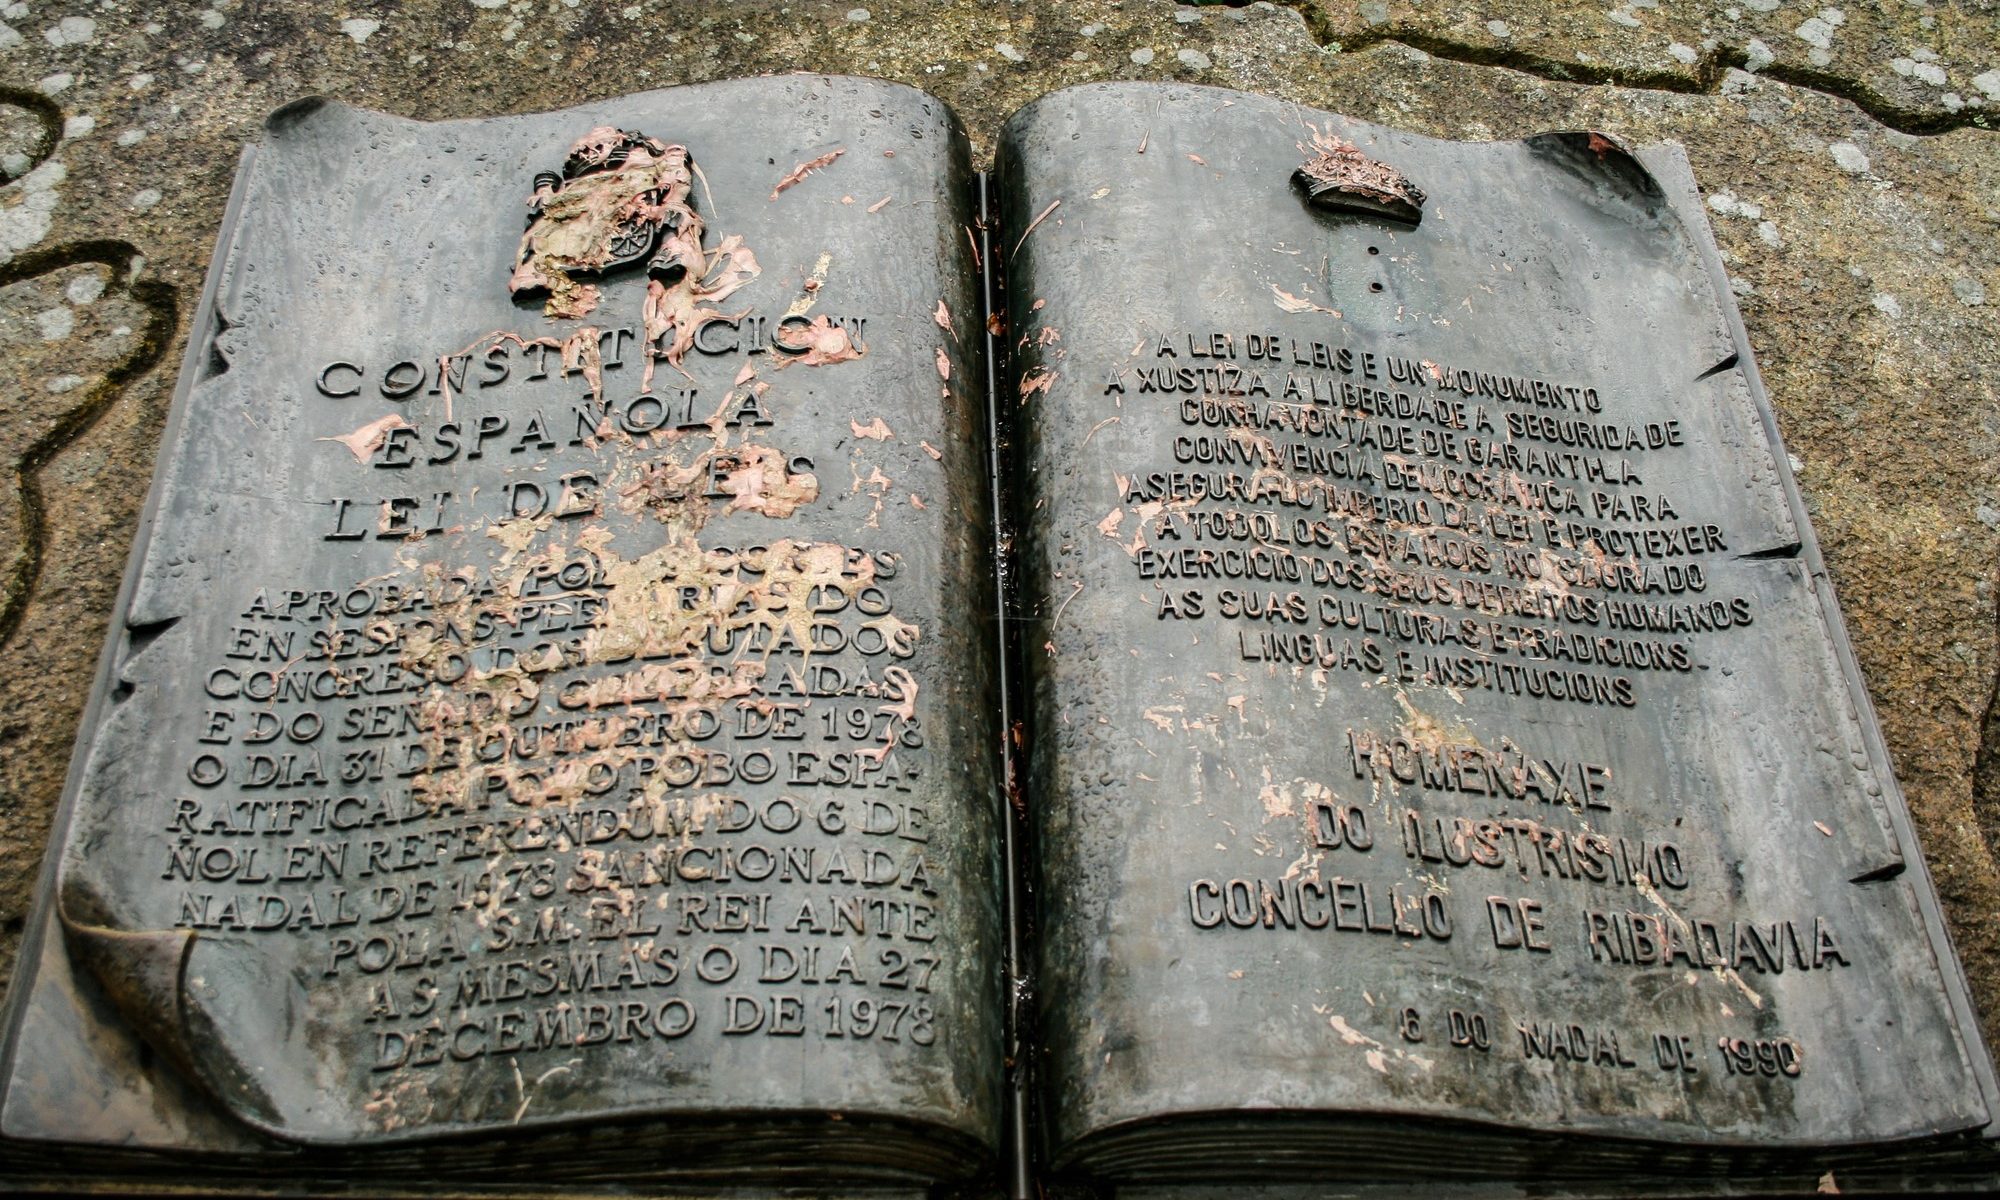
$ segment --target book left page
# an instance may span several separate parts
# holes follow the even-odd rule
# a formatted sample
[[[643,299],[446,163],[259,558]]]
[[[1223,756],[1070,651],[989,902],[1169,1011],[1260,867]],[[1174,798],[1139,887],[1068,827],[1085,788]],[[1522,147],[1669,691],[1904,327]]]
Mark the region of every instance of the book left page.
[[[842,1122],[862,1131],[841,1161],[937,1177],[975,1166],[997,1140],[1000,1016],[988,509],[969,151],[952,114],[921,92],[867,81],[800,76],[680,88],[550,114],[430,125],[312,101],[275,114],[245,180],[209,343],[168,442],[106,684],[83,731],[41,967],[13,1061],[7,1128],[16,1136],[149,1141],[158,1129],[63,1127],[21,1081],[90,1069],[100,1043],[139,1042],[259,1136],[339,1147],[626,1117],[683,1132],[697,1161],[706,1119]]]

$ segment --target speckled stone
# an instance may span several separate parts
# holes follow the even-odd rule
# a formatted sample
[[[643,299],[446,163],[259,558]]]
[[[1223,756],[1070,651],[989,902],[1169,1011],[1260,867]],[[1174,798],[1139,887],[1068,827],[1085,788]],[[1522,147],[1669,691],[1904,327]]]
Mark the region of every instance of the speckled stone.
[[[1304,0],[1319,37],[1353,51],[1386,40],[1401,40],[1456,60],[1516,66],[1555,79],[1628,83],[1686,91],[1715,91],[1729,68],[1747,69],[1848,98],[1885,124],[1914,131],[1933,131],[2000,120],[2000,103],[1978,81],[2000,62],[1996,17],[1989,6],[1877,0],[1847,4],[1753,2],[1664,5],[1648,0],[1610,5],[1565,3],[1436,4],[1397,0],[1375,11],[1331,0]]]

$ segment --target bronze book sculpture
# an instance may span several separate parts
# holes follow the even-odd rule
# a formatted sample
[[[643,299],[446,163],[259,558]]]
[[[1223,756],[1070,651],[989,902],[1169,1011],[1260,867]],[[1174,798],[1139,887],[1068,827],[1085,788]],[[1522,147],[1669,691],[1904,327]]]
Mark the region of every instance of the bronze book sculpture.
[[[1993,1073],[1681,154],[1573,132],[1487,145],[1441,142],[1245,94],[1167,85],[1103,85],[1051,94],[1014,116],[987,180],[948,109],[919,91],[865,80],[795,76],[702,85],[533,116],[427,125],[312,101],[279,111],[243,163],[90,714],[8,1029],[0,1124],[9,1163],[36,1178],[85,1148],[103,1179],[137,1185],[190,1163],[215,1187],[268,1191],[277,1162],[362,1191],[548,1186],[725,1185],[921,1186],[993,1179],[1005,1154],[1048,1179],[1107,1186],[1465,1186],[1639,1195],[1663,1167],[1683,1192],[1809,1191],[1831,1167],[1890,1189],[1943,1169],[1980,1173]]]

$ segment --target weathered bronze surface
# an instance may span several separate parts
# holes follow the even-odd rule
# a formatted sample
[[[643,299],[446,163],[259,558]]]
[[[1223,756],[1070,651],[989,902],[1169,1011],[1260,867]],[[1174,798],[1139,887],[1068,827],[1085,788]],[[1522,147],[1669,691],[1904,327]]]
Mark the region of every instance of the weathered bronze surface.
[[[1036,817],[1047,1146],[1056,1164],[1108,1178],[1524,1178],[1604,1181],[1647,1161],[1745,1170],[1745,1157],[1950,1137],[1988,1121],[1986,1063],[1880,746],[1677,152],[1634,153],[1591,133],[1494,144],[1447,144],[1235,92],[1106,84],[1044,97],[1009,123],[996,166],[1009,230],[1008,297],[1021,459],[1016,490],[1033,705],[1030,789]],[[1287,177],[1327,145],[1348,146],[1353,171],[1421,183],[1423,213],[1303,205]]]
[[[1580,132],[1484,146],[1439,142],[1235,92],[1151,85],[1071,89],[1023,110],[1000,145],[997,229],[982,229],[964,135],[937,100],[867,80],[790,77],[681,88],[535,116],[428,126],[314,101],[280,111],[243,166],[71,781],[63,828],[0,1060],[0,1163],[49,1178],[83,1153],[107,1177],[185,1168],[222,1188],[615,1190],[662,1178],[679,1187],[999,1186],[1015,1058],[1039,1088],[1033,1186],[1115,1182],[1136,1196],[1399,1194],[1418,1178],[1485,1195],[1813,1190],[1823,1169],[1894,1187],[1943,1162],[1973,1172],[1996,1088],[1683,159]],[[1006,923],[999,610],[1027,662],[1007,784],[1030,822],[1035,910]],[[1006,409],[1016,575],[994,582],[987,406]],[[1009,959],[1035,940],[1037,1024],[1003,1050],[1003,1015],[1030,992]]]
[[[430,126],[312,101],[278,112],[246,165],[99,694],[79,750],[64,846],[8,1064],[4,1130],[16,1145],[296,1157],[337,1173],[380,1174],[415,1161],[436,1177],[511,1177],[551,1144],[589,1153],[562,1177],[945,1178],[979,1171],[999,1142],[1000,917],[983,354],[966,141],[947,110],[918,91],[860,80],[799,77],[688,88],[537,116]],[[396,1147],[449,1134],[466,1150]]]

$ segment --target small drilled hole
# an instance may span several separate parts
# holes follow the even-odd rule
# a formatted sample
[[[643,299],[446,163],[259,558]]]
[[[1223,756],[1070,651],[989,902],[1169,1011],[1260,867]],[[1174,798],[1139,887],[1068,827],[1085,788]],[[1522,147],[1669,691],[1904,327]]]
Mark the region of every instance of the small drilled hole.
[[[1383,291],[1383,284],[1378,281],[1369,283],[1369,291],[1378,293]]]
[[[1366,252],[1370,255],[1379,255],[1380,253],[1379,247],[1373,246],[1369,246]]]

